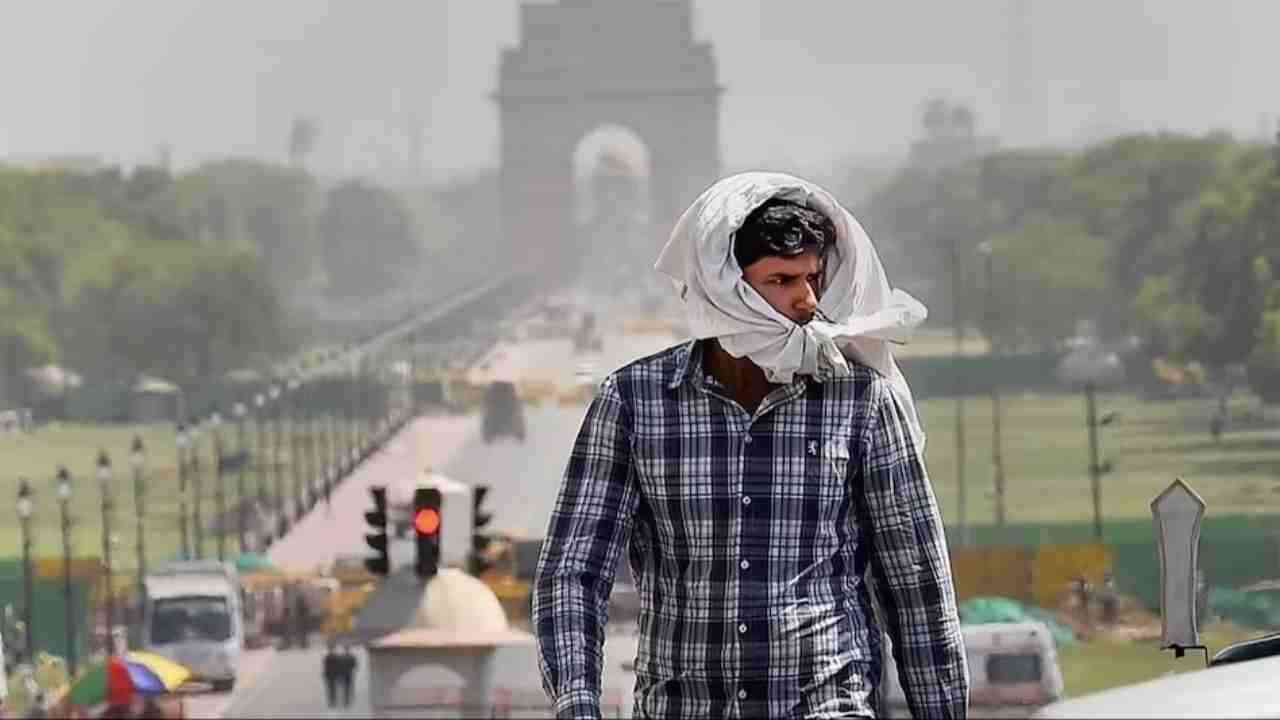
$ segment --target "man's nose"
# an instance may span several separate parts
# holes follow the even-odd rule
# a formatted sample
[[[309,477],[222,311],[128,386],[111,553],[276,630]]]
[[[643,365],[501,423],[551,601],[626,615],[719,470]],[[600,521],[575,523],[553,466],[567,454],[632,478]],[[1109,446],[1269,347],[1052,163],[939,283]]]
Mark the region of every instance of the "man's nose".
[[[816,294],[811,286],[806,283],[801,294],[797,299],[795,306],[796,310],[810,315],[816,311],[818,303]]]

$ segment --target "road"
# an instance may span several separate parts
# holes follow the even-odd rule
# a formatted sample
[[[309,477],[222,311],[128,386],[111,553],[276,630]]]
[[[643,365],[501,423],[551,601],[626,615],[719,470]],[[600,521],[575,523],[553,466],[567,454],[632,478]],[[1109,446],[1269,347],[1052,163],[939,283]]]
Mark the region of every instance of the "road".
[[[535,536],[544,534],[570,447],[585,411],[585,404],[563,406],[554,401],[526,409],[528,432],[524,443],[502,440],[490,445],[480,440],[478,417],[420,417],[361,468],[335,494],[331,509],[322,504],[269,551],[273,563],[307,570],[343,554],[365,554],[363,512],[369,504],[367,489],[373,483],[386,483],[429,465],[462,482],[490,484],[489,504],[495,530],[519,531]],[[327,709],[319,670],[323,649],[275,651],[258,672],[244,679],[232,697],[223,699],[223,717],[317,717],[368,716],[363,655],[357,684],[357,704],[347,711]],[[588,359],[603,373],[673,343],[671,337],[608,335],[602,353],[577,357],[567,341],[519,341],[499,347],[489,360],[488,374],[492,377],[544,379],[569,388],[579,363]],[[607,641],[608,684],[611,697],[629,699],[634,677],[620,668],[623,659],[634,656],[634,638],[620,637]],[[392,543],[392,563],[409,562],[412,556],[408,540]],[[537,688],[537,670],[531,667],[521,683]]]

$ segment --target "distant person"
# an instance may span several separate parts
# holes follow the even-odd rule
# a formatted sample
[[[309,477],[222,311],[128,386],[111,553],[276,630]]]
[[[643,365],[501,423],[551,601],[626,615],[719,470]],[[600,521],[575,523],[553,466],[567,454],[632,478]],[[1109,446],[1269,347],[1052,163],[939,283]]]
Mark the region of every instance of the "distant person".
[[[943,526],[924,463],[924,437],[909,388],[889,347],[926,316],[923,305],[890,286],[871,242],[857,222],[830,194],[809,182],[777,173],[745,173],[724,179],[706,191],[680,219],[656,266],[677,285],[694,340],[629,364],[605,378],[578,432],[542,548],[534,585],[533,611],[543,683],[558,717],[599,718],[606,609],[619,557],[627,546],[640,597],[640,653],[636,661],[635,715],[668,718],[747,717],[873,717],[881,676],[882,633],[872,598],[879,600],[910,712],[916,718],[963,718],[968,711],[968,673]]]
[[[293,630],[296,644],[304,649],[309,648],[310,614],[304,585],[299,584],[295,588],[293,600]]]
[[[354,687],[354,680],[358,664],[358,660],[351,651],[350,647],[344,644],[341,648],[339,659],[339,678],[342,690],[342,706],[349,708],[352,703]]]
[[[337,706],[337,689],[340,682],[341,668],[341,660],[336,648],[336,643],[331,640],[322,661],[322,675],[325,687],[328,707],[333,708]]]

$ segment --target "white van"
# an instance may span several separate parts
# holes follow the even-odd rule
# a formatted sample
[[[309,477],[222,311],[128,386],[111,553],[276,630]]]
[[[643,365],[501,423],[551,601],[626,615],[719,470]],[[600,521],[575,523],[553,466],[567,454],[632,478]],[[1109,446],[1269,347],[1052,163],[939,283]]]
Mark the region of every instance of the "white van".
[[[967,625],[962,627],[970,680],[970,712],[973,717],[992,718],[1026,718],[1038,709],[1061,699],[1065,687],[1056,652],[1056,645],[1049,628],[1041,622],[1019,622]],[[889,717],[909,718],[910,714],[887,642],[883,684]]]
[[[173,660],[189,668],[196,680],[211,683],[216,690],[230,690],[235,683],[245,635],[240,587],[237,573],[232,565],[215,561],[189,561],[174,563],[145,577],[144,619],[141,636],[143,648]]]

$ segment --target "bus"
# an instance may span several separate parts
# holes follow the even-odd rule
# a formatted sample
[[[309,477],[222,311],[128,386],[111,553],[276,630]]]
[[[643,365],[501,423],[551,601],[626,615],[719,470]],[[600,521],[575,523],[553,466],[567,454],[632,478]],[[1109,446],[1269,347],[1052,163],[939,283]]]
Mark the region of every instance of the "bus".
[[[143,582],[145,591],[141,639],[144,649],[166,657],[191,669],[194,680],[211,684],[215,690],[226,691],[235,687],[237,670],[245,641],[244,606],[238,575],[232,564],[216,561],[183,561],[173,563],[148,574]]]

